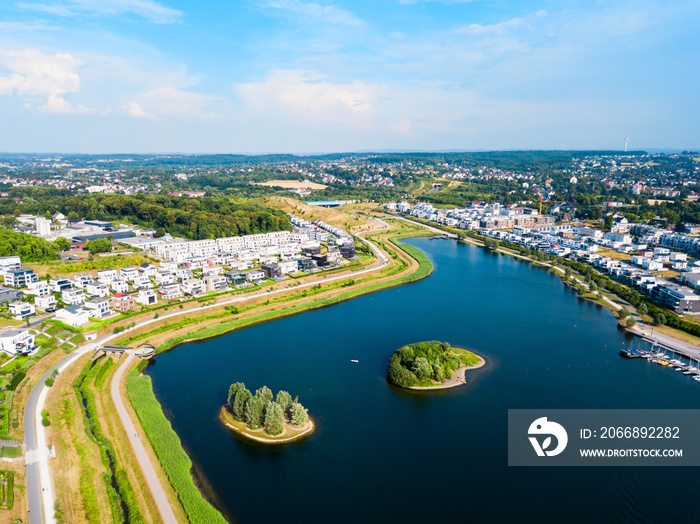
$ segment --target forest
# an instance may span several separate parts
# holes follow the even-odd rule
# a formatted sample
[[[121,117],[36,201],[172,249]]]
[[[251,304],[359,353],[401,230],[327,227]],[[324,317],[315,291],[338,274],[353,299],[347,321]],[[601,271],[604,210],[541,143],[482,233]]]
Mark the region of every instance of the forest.
[[[390,358],[386,376],[388,381],[394,385],[406,388],[419,386],[426,387],[437,384],[442,384],[447,379],[452,378],[453,372],[463,366],[471,367],[479,362],[480,358],[471,352],[452,347],[447,343],[436,341],[427,341],[404,346],[394,352]]]
[[[71,220],[81,219],[115,221],[121,220],[156,229],[159,234],[167,233],[195,240],[252,234],[292,229],[286,213],[257,204],[236,201],[226,197],[204,197],[198,198],[136,195],[98,194],[76,196],[54,188],[12,188],[11,197],[22,195],[22,200],[18,204],[14,198],[0,199],[0,215],[11,215],[16,212],[43,215],[60,211]]]
[[[280,390],[274,398],[270,389],[266,386],[258,389],[254,395],[246,388],[244,383],[238,382],[230,386],[228,394],[227,408],[238,421],[245,422],[250,430],[264,428],[267,435],[280,435],[284,430],[284,423],[288,422],[295,426],[305,426],[308,422],[308,410],[298,402],[298,397],[293,399],[287,391]]]
[[[49,242],[41,238],[28,234],[15,232],[9,229],[0,229],[0,256],[19,256],[23,263],[57,260],[61,258],[59,252],[63,246],[60,242],[58,244]],[[62,239],[64,243],[66,239]]]

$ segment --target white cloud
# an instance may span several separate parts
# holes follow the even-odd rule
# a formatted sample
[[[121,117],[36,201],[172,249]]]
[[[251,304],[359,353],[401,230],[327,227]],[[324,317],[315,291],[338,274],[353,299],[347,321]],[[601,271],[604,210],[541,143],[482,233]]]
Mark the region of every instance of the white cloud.
[[[341,8],[331,5],[323,5],[311,2],[303,2],[299,0],[269,0],[263,4],[266,7],[291,12],[301,16],[305,19],[315,22],[344,25],[352,27],[359,27],[363,25],[363,21],[350,12]]]
[[[80,104],[73,106],[62,97],[58,95],[53,94],[48,97],[47,103],[39,107],[39,110],[45,113],[56,114],[95,114],[97,111],[91,108],[88,108]]]
[[[141,17],[150,22],[160,24],[180,22],[183,14],[180,10],[170,8],[152,0],[58,0],[51,2],[34,3],[28,2],[18,2],[17,6],[23,9],[41,12],[63,17],[70,17],[78,15],[109,16],[114,16],[126,14],[133,14]]]
[[[152,120],[157,120],[158,118],[154,115],[144,110],[139,103],[132,101],[127,105],[122,107],[123,110],[127,112],[131,116],[138,118]]]
[[[215,118],[220,116],[210,110],[212,105],[222,100],[217,97],[200,93],[186,91],[172,86],[162,86],[145,92],[138,95],[135,100],[122,108],[130,115],[137,118],[150,119],[160,119],[164,117],[186,117]]]
[[[0,95],[11,95],[47,97],[51,95],[61,95],[71,92],[77,92],[80,87],[80,78],[77,71],[80,64],[69,54],[60,54],[49,55],[35,49],[27,49],[19,51],[0,52],[0,75],[3,69],[10,73],[6,76],[0,76]]]
[[[264,81],[257,83],[235,84],[235,88],[247,111],[269,116],[282,115],[304,122],[309,122],[317,124],[334,123],[359,127],[368,126],[374,113],[374,105],[379,97],[380,87],[357,81],[343,84],[329,82],[322,76],[315,73],[296,70],[272,70]]]

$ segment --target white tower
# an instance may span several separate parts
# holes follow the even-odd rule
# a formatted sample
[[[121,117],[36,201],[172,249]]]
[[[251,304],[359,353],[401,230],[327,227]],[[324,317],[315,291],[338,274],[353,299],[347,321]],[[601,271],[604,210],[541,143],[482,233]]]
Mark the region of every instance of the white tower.
[[[628,142],[628,138],[626,135],[625,139],[625,143],[624,152],[627,152]]]

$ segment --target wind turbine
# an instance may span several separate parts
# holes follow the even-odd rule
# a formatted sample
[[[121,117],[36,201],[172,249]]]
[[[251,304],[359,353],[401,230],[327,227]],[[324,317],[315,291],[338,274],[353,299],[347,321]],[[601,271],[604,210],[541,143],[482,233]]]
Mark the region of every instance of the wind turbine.
[[[625,154],[627,152],[628,142],[628,138],[626,135],[625,140],[625,145],[624,150]]]

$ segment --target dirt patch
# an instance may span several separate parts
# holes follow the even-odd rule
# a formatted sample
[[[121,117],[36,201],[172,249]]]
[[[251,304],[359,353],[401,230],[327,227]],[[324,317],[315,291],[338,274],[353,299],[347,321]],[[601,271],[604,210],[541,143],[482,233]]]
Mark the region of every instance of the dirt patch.
[[[326,189],[327,185],[311,182],[304,182],[296,180],[273,180],[269,181],[260,183],[253,183],[256,185],[261,185],[271,187],[281,187],[287,189],[306,189],[315,190]]]

